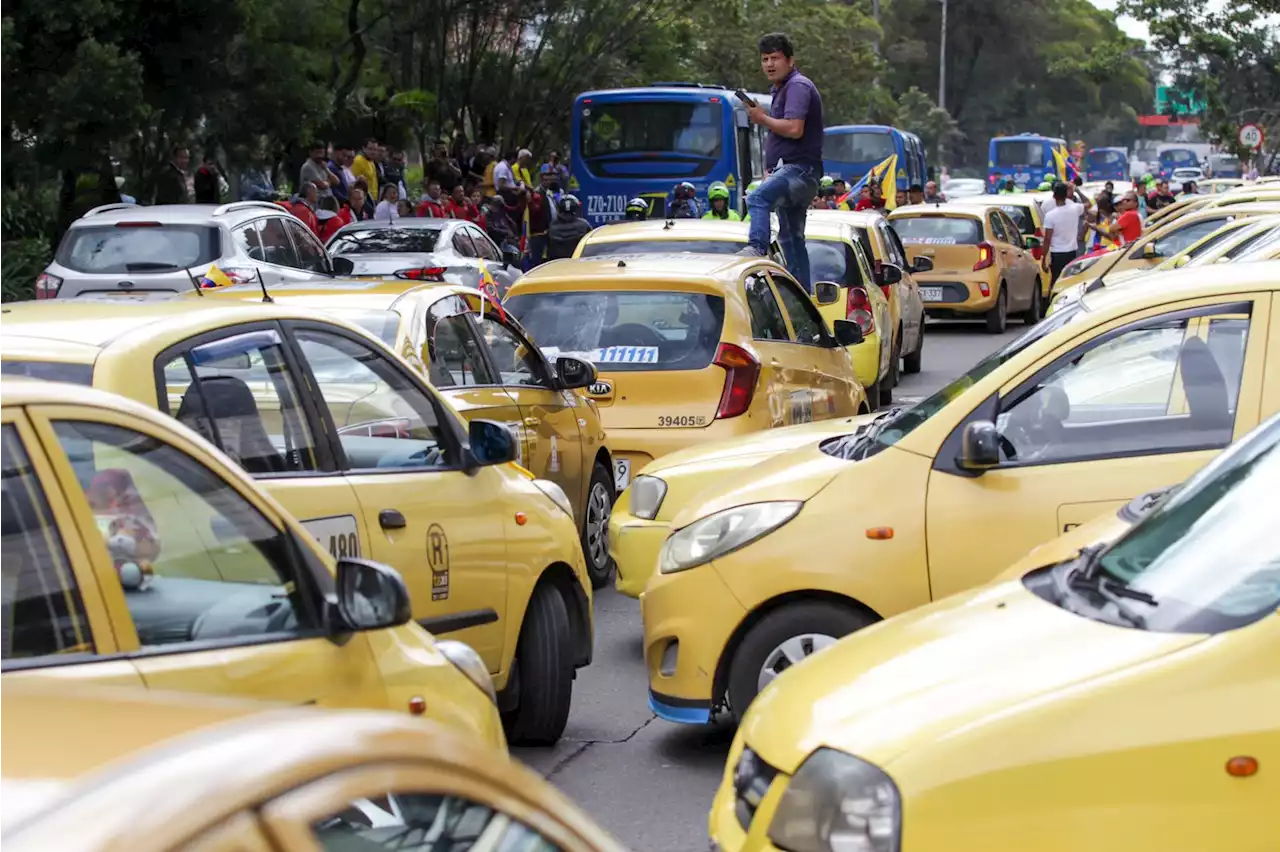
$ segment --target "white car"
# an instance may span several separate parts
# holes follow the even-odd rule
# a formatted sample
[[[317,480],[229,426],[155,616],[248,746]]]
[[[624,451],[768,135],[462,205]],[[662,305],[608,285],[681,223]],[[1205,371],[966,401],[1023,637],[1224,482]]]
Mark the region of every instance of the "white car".
[[[986,190],[984,182],[980,179],[957,178],[947,181],[942,188],[943,194],[950,198],[977,196],[984,194]]]
[[[1191,168],[1177,168],[1173,170],[1170,179],[1170,183],[1176,186],[1189,181],[1201,182],[1205,179],[1203,171],[1198,168]]]

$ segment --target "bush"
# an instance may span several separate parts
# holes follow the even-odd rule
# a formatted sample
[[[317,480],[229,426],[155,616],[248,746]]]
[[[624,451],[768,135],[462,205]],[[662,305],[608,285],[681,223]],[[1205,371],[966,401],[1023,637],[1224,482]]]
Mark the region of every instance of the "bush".
[[[34,299],[34,287],[36,279],[47,266],[52,258],[47,237],[37,237],[5,242],[0,247],[0,300],[5,302]]]

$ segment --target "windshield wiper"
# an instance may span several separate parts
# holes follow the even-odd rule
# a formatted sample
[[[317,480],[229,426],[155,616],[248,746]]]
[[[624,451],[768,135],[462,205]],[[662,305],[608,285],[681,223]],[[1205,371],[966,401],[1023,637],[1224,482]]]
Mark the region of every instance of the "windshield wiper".
[[[1146,619],[1125,603],[1126,599],[1158,607],[1158,601],[1148,593],[1132,588],[1112,576],[1099,573],[1101,555],[1107,550],[1107,546],[1099,544],[1084,548],[1076,559],[1062,564],[1051,573],[1058,605],[1067,610],[1086,617],[1098,617],[1106,621],[1119,621],[1139,629],[1145,629]],[[1087,592],[1102,598],[1105,604],[1100,606],[1088,599]]]
[[[896,405],[877,415],[873,421],[852,433],[841,437],[830,443],[825,451],[832,456],[846,460],[859,460],[864,457],[863,451],[869,448],[884,427],[910,406],[904,405]]]

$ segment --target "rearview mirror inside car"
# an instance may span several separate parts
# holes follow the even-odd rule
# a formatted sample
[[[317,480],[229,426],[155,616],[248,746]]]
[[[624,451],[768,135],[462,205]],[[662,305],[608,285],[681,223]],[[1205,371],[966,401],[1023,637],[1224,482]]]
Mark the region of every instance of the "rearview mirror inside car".
[[[1000,436],[995,424],[989,421],[975,421],[967,424],[962,434],[961,448],[957,462],[959,468],[977,475],[1000,464],[999,449]]]
[[[903,273],[902,269],[898,265],[890,263],[882,263],[880,273],[880,285],[885,286],[899,283],[902,279]]]
[[[572,389],[588,387],[596,381],[597,374],[593,365],[585,360],[572,357],[558,357],[556,363],[556,369],[563,389]]]
[[[915,258],[912,263],[912,271],[918,273],[924,273],[934,270],[934,262],[931,258],[921,255]]]
[[[860,344],[865,340],[860,326],[855,322],[848,320],[836,320],[833,327],[835,339],[840,346],[851,346]]]
[[[345,556],[337,562],[337,608],[343,622],[341,627],[348,630],[363,631],[396,626],[409,622],[412,612],[408,590],[400,574],[389,566],[373,561]]]
[[[503,424],[491,420],[475,419],[468,423],[468,433],[471,459],[474,467],[502,464],[513,461],[518,457],[514,434]]]
[[[336,257],[331,260],[332,269],[335,275],[351,275],[354,271],[354,263],[349,259],[345,257]]]
[[[840,290],[839,285],[831,282],[818,282],[815,286],[815,300],[817,305],[822,306],[834,304],[839,300],[839,294]]]

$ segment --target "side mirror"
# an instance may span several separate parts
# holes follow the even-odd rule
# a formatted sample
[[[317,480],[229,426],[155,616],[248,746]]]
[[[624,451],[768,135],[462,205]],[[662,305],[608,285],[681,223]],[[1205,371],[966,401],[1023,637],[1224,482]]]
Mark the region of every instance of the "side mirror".
[[[335,275],[351,275],[354,271],[354,263],[348,258],[339,256],[331,259],[332,270]]]
[[[847,347],[860,344],[865,340],[861,328],[856,322],[848,320],[835,320],[834,325],[834,335],[838,345]]]
[[[912,263],[912,271],[916,273],[925,273],[934,270],[934,262],[931,258],[921,255],[915,258]]]
[[[491,420],[477,419],[469,421],[468,432],[471,457],[475,466],[490,466],[514,461],[517,457],[517,449],[514,436],[508,428],[502,424]]]
[[[962,434],[961,450],[956,464],[963,470],[979,474],[1000,464],[999,448],[1000,435],[994,423],[986,420],[967,423]]]
[[[1043,243],[1041,238],[1031,235],[1025,235],[1023,238],[1025,248],[1030,249],[1042,248]]]
[[[822,306],[834,304],[839,300],[839,285],[825,281],[816,283],[814,297],[817,305]]]
[[[594,365],[584,360],[572,357],[558,357],[556,363],[556,369],[562,388],[566,389],[587,388],[596,381],[597,373]]]
[[[339,559],[337,567],[337,608],[345,629],[364,631],[397,626],[408,622],[412,615],[410,596],[403,580],[396,570],[379,562],[349,557]]]
[[[896,284],[902,281],[903,271],[898,265],[890,263],[882,263],[880,273],[880,286],[886,286]]]

